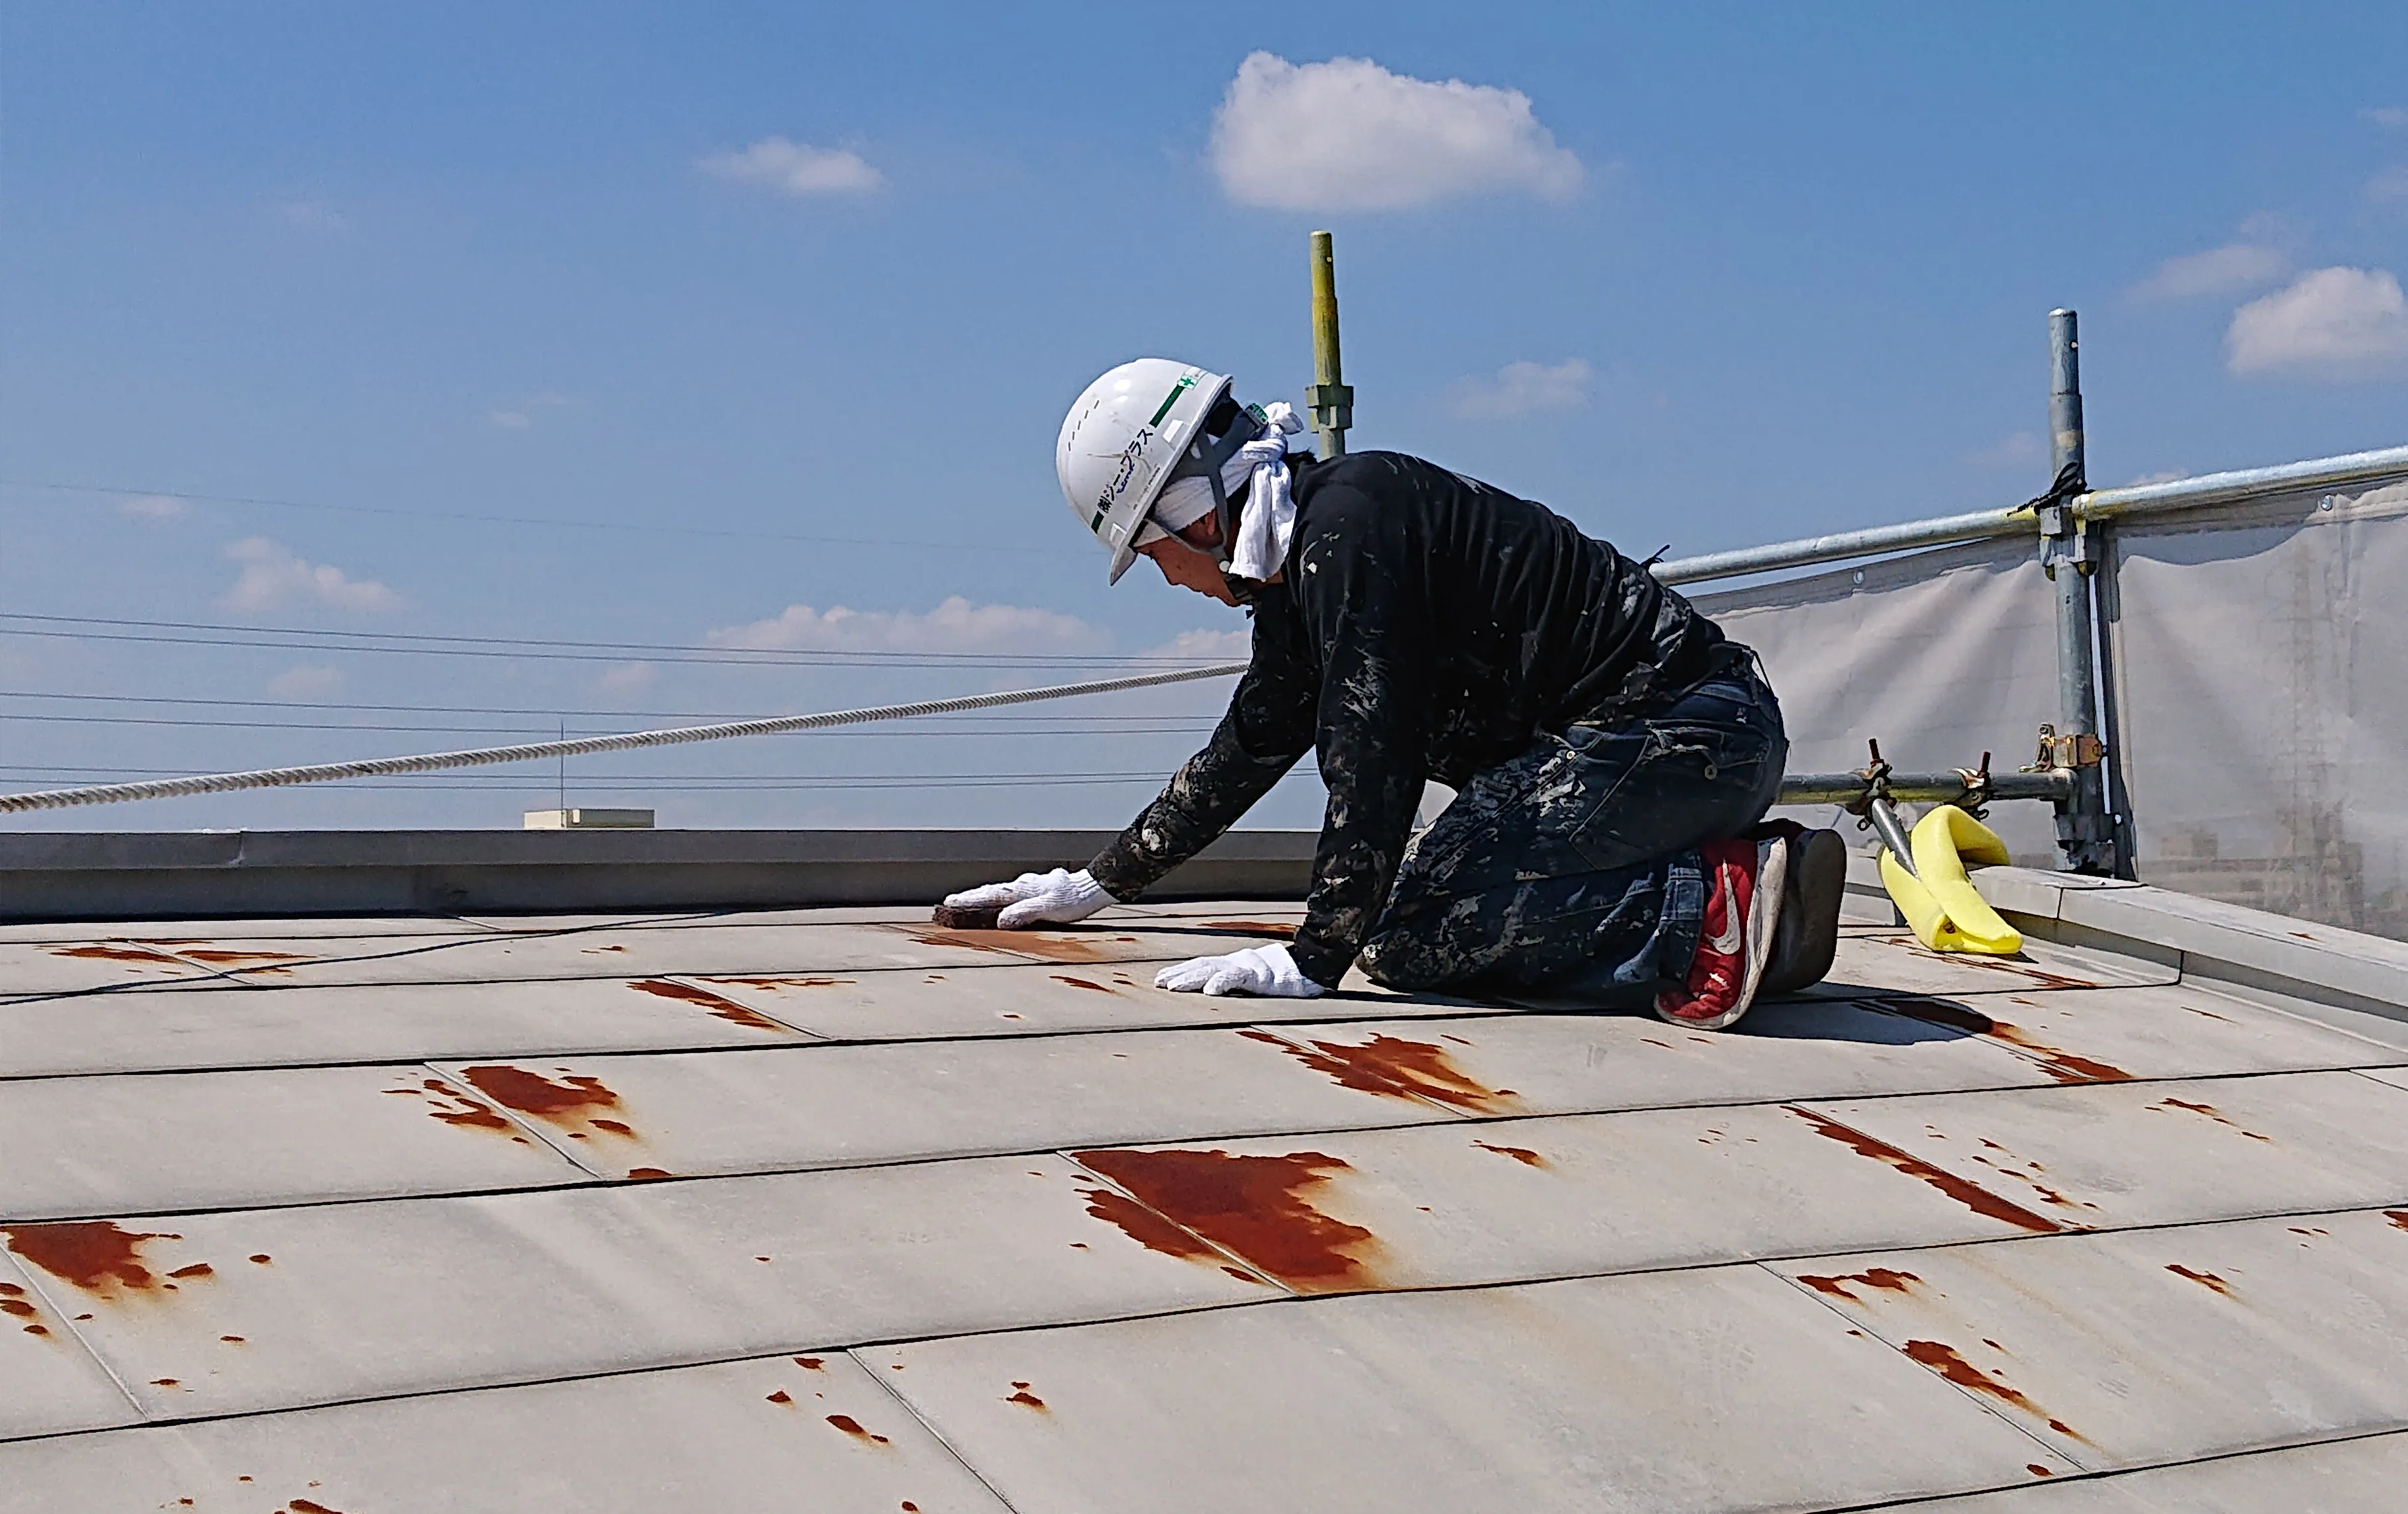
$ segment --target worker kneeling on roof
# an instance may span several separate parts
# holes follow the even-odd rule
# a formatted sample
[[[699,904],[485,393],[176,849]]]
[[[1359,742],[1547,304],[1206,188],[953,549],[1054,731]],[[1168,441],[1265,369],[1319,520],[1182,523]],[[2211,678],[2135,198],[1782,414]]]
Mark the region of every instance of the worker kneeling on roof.
[[[1310,750],[1329,793],[1305,917],[1292,941],[1167,967],[1155,981],[1169,990],[1312,997],[1335,987],[1359,955],[1372,981],[1401,990],[1544,991],[1609,1006],[1649,1004],[1672,1022],[1714,1029],[1736,1021],[1758,994],[1804,988],[1828,972],[1835,949],[1845,851],[1838,834],[1766,821],[1787,750],[1778,702],[1753,657],[1648,570],[1544,507],[1409,455],[1375,450],[1322,461],[1287,450],[1301,426],[1287,405],[1240,406],[1226,377],[1164,359],[1141,359],[1108,371],[1072,407],[1057,440],[1057,475],[1076,518],[1110,550],[1112,582],[1143,554],[1173,583],[1253,612],[1252,661],[1211,740],[1085,871],[1033,875],[950,896],[953,909],[996,908],[1007,929],[1076,921],[1112,902],[1129,902],[1228,829]],[[1459,791],[1429,828],[1413,835],[1417,804],[1430,779]]]

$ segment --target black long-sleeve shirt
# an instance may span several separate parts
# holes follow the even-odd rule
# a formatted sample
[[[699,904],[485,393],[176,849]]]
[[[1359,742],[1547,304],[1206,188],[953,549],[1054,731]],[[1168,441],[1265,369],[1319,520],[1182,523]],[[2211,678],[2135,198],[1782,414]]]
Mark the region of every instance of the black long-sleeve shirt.
[[[1251,664],[1211,740],[1090,868],[1113,896],[1128,901],[1225,832],[1310,749],[1329,793],[1306,916],[1292,948],[1300,971],[1333,987],[1354,960],[1386,901],[1426,778],[1458,788],[1472,774],[1522,752],[1539,731],[1595,718],[1702,677],[1721,632],[1638,564],[1541,506],[1404,454],[1367,451],[1323,463],[1293,458],[1296,526],[1283,578],[1256,594]]]

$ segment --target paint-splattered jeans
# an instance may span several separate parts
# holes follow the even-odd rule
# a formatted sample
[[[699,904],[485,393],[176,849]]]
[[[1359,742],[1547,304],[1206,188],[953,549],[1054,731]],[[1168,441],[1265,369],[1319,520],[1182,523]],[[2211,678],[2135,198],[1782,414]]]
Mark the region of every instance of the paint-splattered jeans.
[[[1777,701],[1744,649],[1733,648],[1713,677],[1656,707],[1540,736],[1528,751],[1477,775],[1408,850],[1362,960],[1372,980],[1397,989],[1538,989],[1592,996],[1600,1007],[1643,1004],[1662,982],[1684,978],[1696,949],[1706,892],[1699,846],[1737,835],[1760,821],[1775,798],[1788,751]]]

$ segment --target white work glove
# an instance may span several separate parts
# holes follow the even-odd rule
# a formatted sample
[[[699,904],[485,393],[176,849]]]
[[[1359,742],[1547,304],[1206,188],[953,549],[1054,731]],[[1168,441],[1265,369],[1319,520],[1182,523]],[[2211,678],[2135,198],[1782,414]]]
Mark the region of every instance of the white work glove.
[[[1116,901],[1085,869],[1073,873],[1058,868],[1043,874],[1024,874],[1010,882],[991,884],[948,895],[943,903],[949,907],[977,909],[1003,907],[996,921],[1001,928],[1015,929],[1048,923],[1068,923],[1081,920]]]
[[[1304,976],[1297,966],[1286,944],[1276,944],[1260,948],[1247,948],[1226,955],[1196,958],[1162,969],[1155,978],[1156,987],[1176,992],[1198,992],[1213,997],[1238,993],[1269,997],[1314,998],[1326,992],[1321,984]]]

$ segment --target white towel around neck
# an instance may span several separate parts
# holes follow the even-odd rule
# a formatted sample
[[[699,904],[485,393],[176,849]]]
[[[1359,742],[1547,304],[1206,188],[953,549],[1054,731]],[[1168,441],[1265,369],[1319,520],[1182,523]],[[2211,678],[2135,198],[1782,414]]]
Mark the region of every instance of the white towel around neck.
[[[1225,464],[1221,474],[1225,493],[1247,490],[1230,555],[1230,573],[1255,581],[1267,581],[1283,566],[1292,537],[1296,509],[1292,495],[1292,473],[1285,461],[1288,437],[1303,431],[1303,422],[1283,400],[1265,407],[1265,423],[1256,436]],[[1211,507],[1211,488],[1204,478],[1187,477],[1167,486],[1151,515],[1152,523],[1174,533],[1208,514]]]

